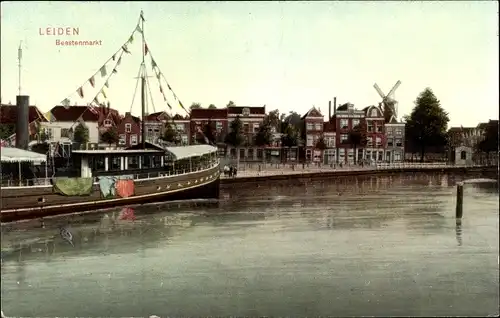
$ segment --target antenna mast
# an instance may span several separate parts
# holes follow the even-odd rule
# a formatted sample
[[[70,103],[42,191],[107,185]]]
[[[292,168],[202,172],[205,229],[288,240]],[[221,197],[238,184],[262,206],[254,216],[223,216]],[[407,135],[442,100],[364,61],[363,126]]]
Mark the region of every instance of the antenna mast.
[[[141,66],[142,70],[141,79],[142,77],[141,84],[141,99],[142,121],[142,132],[141,136],[142,140],[142,146],[144,150],[146,147],[146,143],[145,145],[146,140],[145,121],[146,117],[145,110],[145,95],[146,91],[145,87],[146,85],[145,70],[145,48],[144,25],[144,21],[143,12],[141,9],[140,18],[141,22],[142,46],[142,62]]]
[[[21,67],[22,53],[22,49],[21,44],[22,46],[22,41],[20,41],[20,44],[18,50],[18,94],[20,97],[21,93]]]

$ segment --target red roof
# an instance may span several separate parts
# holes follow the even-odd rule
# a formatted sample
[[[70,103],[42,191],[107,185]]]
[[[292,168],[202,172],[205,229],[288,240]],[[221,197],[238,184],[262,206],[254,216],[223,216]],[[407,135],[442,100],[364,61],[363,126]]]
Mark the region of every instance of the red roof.
[[[228,109],[210,109],[198,108],[196,109],[191,109],[191,119],[227,119],[228,111]]]
[[[18,111],[17,105],[10,105],[0,104],[0,123],[5,124],[17,124],[17,109]],[[45,118],[36,106],[29,106],[29,123],[33,122],[37,120],[46,122]]]
[[[99,120],[99,114],[95,114],[88,109],[88,106],[70,106],[66,108],[65,106],[56,106],[51,109],[52,114],[56,121],[71,122],[76,122],[81,116],[84,121],[89,122],[95,122]]]

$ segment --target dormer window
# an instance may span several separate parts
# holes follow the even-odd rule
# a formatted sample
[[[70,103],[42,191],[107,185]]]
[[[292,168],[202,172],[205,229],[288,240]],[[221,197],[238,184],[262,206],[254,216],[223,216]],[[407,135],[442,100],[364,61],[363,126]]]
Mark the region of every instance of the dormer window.
[[[378,115],[378,113],[376,109],[374,107],[371,111],[371,117],[377,117]]]
[[[111,127],[112,125],[112,121],[108,119],[104,120],[104,126],[107,127]]]

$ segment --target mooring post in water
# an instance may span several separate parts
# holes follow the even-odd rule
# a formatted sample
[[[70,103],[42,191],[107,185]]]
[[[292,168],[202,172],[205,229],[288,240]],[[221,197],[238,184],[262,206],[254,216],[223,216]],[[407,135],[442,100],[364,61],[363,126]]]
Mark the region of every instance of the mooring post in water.
[[[461,220],[463,215],[463,195],[464,183],[460,182],[458,183],[457,184],[457,190],[456,209],[456,217],[457,221]]]

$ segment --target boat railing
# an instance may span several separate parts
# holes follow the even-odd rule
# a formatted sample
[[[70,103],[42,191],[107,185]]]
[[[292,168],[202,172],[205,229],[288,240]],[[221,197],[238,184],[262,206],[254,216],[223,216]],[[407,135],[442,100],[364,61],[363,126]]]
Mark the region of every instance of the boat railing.
[[[135,174],[130,174],[135,181],[142,181],[151,179],[162,178],[173,176],[177,176],[189,174],[211,169],[215,167],[219,164],[218,160],[211,163],[201,163],[197,165],[191,169],[187,168],[178,168],[173,170]],[[52,186],[54,177],[49,177],[45,178],[40,178],[17,180],[2,180],[1,185],[2,188],[11,187],[9,188],[24,187],[39,187]],[[98,184],[99,181],[99,177],[94,177],[94,184]]]

